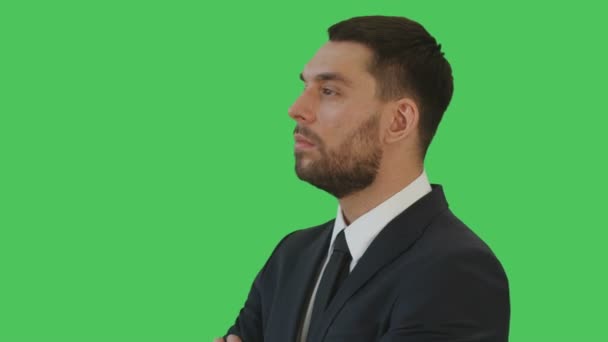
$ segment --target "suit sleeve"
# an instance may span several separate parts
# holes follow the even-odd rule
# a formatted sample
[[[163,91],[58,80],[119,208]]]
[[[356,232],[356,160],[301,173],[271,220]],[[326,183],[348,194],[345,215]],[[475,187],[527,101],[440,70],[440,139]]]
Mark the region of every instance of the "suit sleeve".
[[[263,330],[263,303],[266,295],[264,291],[264,283],[268,274],[268,270],[272,265],[273,257],[279,248],[289,235],[294,234],[292,232],[281,239],[262,268],[255,277],[247,298],[234,323],[228,330],[224,337],[225,340],[229,334],[233,334],[239,336],[243,342],[263,342],[264,331]]]
[[[228,335],[233,334],[238,336],[245,342],[263,342],[262,311],[262,298],[261,289],[262,278],[264,271],[264,267],[255,278],[252,285],[245,303],[238,315],[234,324],[228,330],[224,338],[226,340]]]
[[[457,342],[508,342],[510,306],[507,278],[500,263],[490,251],[482,250],[474,251],[464,251],[436,262],[420,275],[412,274],[411,277],[421,277],[421,282],[406,282],[414,285],[403,286],[393,308],[388,330],[381,338],[380,342],[440,342],[444,341]]]

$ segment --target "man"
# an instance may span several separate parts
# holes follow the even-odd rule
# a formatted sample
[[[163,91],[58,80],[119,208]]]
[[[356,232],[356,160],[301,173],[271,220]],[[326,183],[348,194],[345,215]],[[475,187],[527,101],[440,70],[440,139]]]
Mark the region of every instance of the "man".
[[[290,233],[281,240],[255,279],[245,304],[225,338],[226,342],[412,341],[507,341],[510,315],[508,283],[503,268],[488,246],[449,210],[441,184],[429,184],[423,164],[427,149],[452,96],[453,84],[451,68],[433,37],[419,23],[400,17],[369,16],[352,18],[329,27],[329,41],[320,48],[301,73],[305,88],[288,111],[295,122],[295,169],[299,178],[335,196],[339,202],[336,218],[318,226]]]

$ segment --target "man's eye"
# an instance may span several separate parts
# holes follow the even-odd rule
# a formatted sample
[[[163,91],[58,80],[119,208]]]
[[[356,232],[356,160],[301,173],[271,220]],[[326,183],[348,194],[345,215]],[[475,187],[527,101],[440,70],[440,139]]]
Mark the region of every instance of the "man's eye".
[[[334,95],[337,93],[331,89],[327,88],[322,88],[322,90],[321,90],[324,95]]]

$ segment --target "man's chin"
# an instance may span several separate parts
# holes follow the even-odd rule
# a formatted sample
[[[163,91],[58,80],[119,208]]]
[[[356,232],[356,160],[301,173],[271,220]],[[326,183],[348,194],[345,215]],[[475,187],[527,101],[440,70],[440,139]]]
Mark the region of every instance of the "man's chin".
[[[314,175],[311,173],[315,171],[314,169],[313,171],[313,166],[311,162],[302,162],[300,161],[296,163],[295,171],[298,178],[304,181],[308,182],[312,179],[314,179]]]
[[[299,165],[296,165],[295,171],[298,178],[304,181],[307,181],[309,174],[308,175],[308,170]]]
[[[310,156],[305,156],[300,154],[296,154],[295,159],[296,169],[306,170],[307,169],[311,167],[314,161]]]

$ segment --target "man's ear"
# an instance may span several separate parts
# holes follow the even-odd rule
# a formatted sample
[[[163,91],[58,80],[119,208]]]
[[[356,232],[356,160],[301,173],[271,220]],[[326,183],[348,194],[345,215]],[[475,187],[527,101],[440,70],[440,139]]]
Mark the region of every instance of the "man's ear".
[[[416,102],[412,99],[406,97],[395,101],[393,106],[391,106],[390,118],[390,122],[386,131],[385,142],[390,144],[406,138],[411,138],[416,135],[419,119],[419,111]]]

